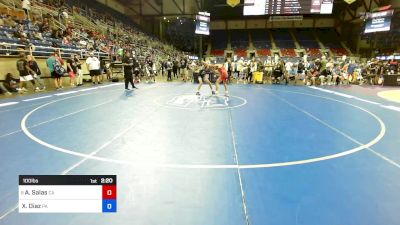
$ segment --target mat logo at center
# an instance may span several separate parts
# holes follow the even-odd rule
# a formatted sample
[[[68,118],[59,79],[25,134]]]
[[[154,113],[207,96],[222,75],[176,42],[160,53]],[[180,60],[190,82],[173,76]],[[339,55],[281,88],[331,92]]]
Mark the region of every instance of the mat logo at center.
[[[222,96],[206,96],[186,95],[183,95],[179,96],[175,96],[167,102],[167,105],[178,107],[187,108],[224,108],[229,107],[229,98]]]

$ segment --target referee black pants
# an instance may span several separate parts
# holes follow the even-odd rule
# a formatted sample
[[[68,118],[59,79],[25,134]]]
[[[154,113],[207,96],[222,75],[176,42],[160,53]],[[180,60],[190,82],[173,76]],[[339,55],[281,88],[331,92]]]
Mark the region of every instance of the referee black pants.
[[[133,77],[132,73],[124,73],[125,87],[125,89],[128,89],[129,83],[131,83],[133,89],[135,86],[133,81]]]

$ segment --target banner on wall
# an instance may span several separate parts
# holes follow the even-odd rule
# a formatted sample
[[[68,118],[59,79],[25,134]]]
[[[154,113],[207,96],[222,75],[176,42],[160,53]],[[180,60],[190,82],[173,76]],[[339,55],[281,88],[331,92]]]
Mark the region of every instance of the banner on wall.
[[[237,6],[240,2],[240,0],[227,0],[227,4],[232,7],[233,7]]]

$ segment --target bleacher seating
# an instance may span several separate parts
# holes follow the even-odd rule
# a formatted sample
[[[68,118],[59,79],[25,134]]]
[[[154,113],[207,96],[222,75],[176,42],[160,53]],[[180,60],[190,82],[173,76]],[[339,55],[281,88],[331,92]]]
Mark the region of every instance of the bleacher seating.
[[[331,51],[334,55],[339,56],[348,55],[348,53],[346,49],[342,48],[330,48]]]
[[[257,49],[270,49],[272,46],[268,33],[264,30],[252,30],[250,31],[252,38],[253,46]]]
[[[305,49],[307,50],[307,54],[311,57],[315,58],[316,57],[321,57],[322,55],[322,54],[319,48],[308,48],[310,49]]]
[[[35,4],[31,12],[30,20],[25,20],[25,13],[19,9],[14,9],[14,4],[19,5],[20,0],[9,0],[0,6],[0,12],[2,16],[9,15],[19,23],[24,24],[23,33],[27,34],[27,40],[15,38],[14,33],[18,30],[15,28],[0,26],[0,53],[4,55],[17,55],[21,48],[26,50],[31,49],[34,56],[48,56],[58,48],[62,48],[62,55],[68,57],[73,53],[85,56],[92,46],[79,42],[80,41],[90,42],[96,46],[96,55],[107,56],[118,48],[109,47],[114,46],[110,38],[113,33],[108,34],[108,31],[114,32],[114,27],[118,26],[122,29],[116,32],[124,31],[130,33],[134,36],[137,35],[137,39],[133,40],[133,44],[141,48],[142,53],[157,48],[158,52],[162,51],[164,55],[169,50],[173,50],[173,47],[163,45],[159,42],[153,43],[151,47],[145,45],[151,40],[158,41],[154,36],[145,33],[137,27],[131,19],[124,15],[102,4],[94,4],[89,0],[70,0],[66,3],[71,5],[68,12],[70,16],[66,24],[57,17],[59,8],[52,6],[46,1]],[[66,42],[61,38],[51,38],[50,29],[63,29],[68,27],[74,32],[78,31],[79,39],[70,35],[61,34],[61,36],[66,38]],[[49,16],[49,23],[52,27],[46,32],[39,32],[39,26],[33,25],[32,21],[36,18],[41,18],[37,21],[41,22],[44,14]],[[33,37],[34,32],[38,32],[42,34],[43,39]],[[78,17],[85,21],[78,21]],[[81,35],[82,31],[86,36]],[[30,49],[28,45],[32,46]]]
[[[271,56],[271,50],[269,49],[258,49],[257,51],[257,55],[260,56]]]
[[[247,49],[235,49],[234,51],[235,55],[239,56],[240,57],[247,57]]]
[[[298,29],[300,30],[296,30],[295,34],[298,40],[300,46],[305,49],[315,49],[320,48],[320,47],[317,40],[314,37],[311,31],[312,30],[308,30]]]
[[[340,42],[340,38],[336,32],[334,30],[330,29],[317,29],[316,31],[320,40],[326,48],[342,48],[342,46]]]
[[[231,45],[232,49],[247,49],[249,46],[249,41],[248,32],[245,30],[232,30],[231,33]]]
[[[214,49],[212,50],[211,51],[211,55],[216,56],[224,56],[224,50]]]
[[[291,48],[290,49],[282,48],[281,50],[280,48],[281,56],[284,57],[296,57],[297,55],[295,51],[295,49]]]
[[[211,37],[212,46],[212,50],[224,50],[227,48],[228,40],[227,32],[224,30],[216,30],[212,32]]]
[[[287,29],[274,30],[254,29],[247,32],[242,30],[232,30],[231,45],[236,55],[246,57],[249,43],[247,36],[248,32],[251,36],[252,44],[259,56],[270,56],[271,54],[272,44],[269,33],[270,31],[277,47],[280,51],[282,57],[297,57],[295,40]],[[317,58],[322,56],[322,53],[320,44],[315,36],[316,35],[320,38],[322,43],[336,56],[347,55],[351,54],[341,45],[340,38],[336,32],[331,29],[319,29],[315,30],[315,35],[313,34],[314,30],[308,29],[294,29],[293,33],[298,41],[301,48],[305,50],[310,57]],[[222,56],[225,51],[217,51],[226,49],[228,40],[226,31],[216,30],[218,31],[212,31],[212,55]]]
[[[294,49],[295,47],[295,43],[289,31],[285,29],[280,29],[282,30],[272,30],[272,34],[275,41],[276,46],[279,48],[290,49]]]

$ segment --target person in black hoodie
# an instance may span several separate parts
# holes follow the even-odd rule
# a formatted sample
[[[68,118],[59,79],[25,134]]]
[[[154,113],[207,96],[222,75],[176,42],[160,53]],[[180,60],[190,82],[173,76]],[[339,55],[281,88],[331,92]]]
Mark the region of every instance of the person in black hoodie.
[[[284,68],[283,61],[282,61],[278,63],[274,66],[272,73],[272,77],[271,77],[273,85],[274,84],[279,84],[282,77],[284,73],[283,68]]]
[[[33,74],[31,74],[36,82],[38,83],[41,90],[45,90],[45,86],[43,81],[42,81],[40,77],[41,75],[41,71],[37,63],[32,55],[27,55],[27,59],[29,68],[35,73]]]
[[[19,79],[14,78],[12,74],[11,73],[7,73],[5,77],[5,78],[4,82],[0,83],[0,90],[3,94],[10,95],[11,95],[11,92],[18,92],[17,87],[18,89],[18,85]]]
[[[177,59],[173,61],[173,69],[172,67],[173,71],[173,74],[174,78],[178,78],[178,71],[179,63]]]

